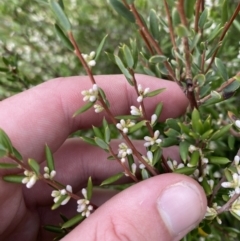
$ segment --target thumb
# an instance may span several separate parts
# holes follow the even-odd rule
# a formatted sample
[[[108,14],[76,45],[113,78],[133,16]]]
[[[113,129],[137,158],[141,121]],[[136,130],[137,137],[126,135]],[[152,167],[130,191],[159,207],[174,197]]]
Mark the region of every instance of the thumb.
[[[186,176],[178,174],[164,174],[149,179],[139,183],[129,188],[118,194],[105,203],[78,226],[61,241],[72,241],[82,239],[86,241],[111,240],[152,241],[175,241],[179,240],[195,227],[196,227],[205,215],[207,205],[205,195],[203,190],[196,181]]]

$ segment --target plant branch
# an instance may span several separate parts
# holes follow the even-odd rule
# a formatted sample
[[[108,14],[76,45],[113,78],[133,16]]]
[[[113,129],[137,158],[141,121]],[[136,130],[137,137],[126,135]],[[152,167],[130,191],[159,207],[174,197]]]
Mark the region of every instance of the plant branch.
[[[212,56],[209,64],[205,72],[206,74],[208,71],[211,67],[217,54],[220,47],[219,43],[223,40],[227,32],[231,26],[234,20],[237,16],[239,11],[240,11],[240,3],[239,3],[236,8],[233,14],[230,19],[225,25],[223,31],[217,44],[218,47],[216,49]]]
[[[234,194],[228,201],[227,203],[220,208],[216,210],[218,214],[220,214],[226,211],[228,211],[234,202],[235,201],[239,198],[240,194]]]
[[[225,88],[236,80],[236,77],[240,77],[240,71],[238,74],[233,77],[229,79],[225,82],[217,89],[216,88],[216,92],[220,92]],[[205,102],[206,101],[211,98],[211,94],[210,94],[206,96],[200,100],[199,99],[199,104],[201,104]]]
[[[195,13],[194,28],[194,29],[197,34],[199,29],[198,28],[199,17],[200,13],[200,9],[202,0],[197,0],[196,4],[195,5]]]

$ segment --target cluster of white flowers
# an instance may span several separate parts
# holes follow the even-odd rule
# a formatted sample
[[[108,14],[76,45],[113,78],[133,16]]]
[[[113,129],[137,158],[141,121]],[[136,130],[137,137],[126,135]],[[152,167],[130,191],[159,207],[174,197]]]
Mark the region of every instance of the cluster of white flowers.
[[[234,159],[234,164],[236,168],[237,172],[233,173],[232,176],[232,180],[227,182],[223,182],[221,185],[223,186],[221,187],[228,188],[233,188],[236,194],[240,194],[240,166],[239,164],[240,158],[239,156],[235,156]]]
[[[96,65],[96,61],[94,60],[95,54],[95,53],[93,50],[89,55],[85,54],[82,54],[82,56],[87,63],[89,67],[92,67]]]
[[[140,105],[139,108],[138,108],[134,106],[129,107],[131,108],[131,112],[130,110],[131,115],[138,116],[142,116],[143,115],[142,111],[142,107]]]
[[[121,162],[123,163],[125,162],[125,158],[127,155],[131,155],[132,153],[132,149],[128,148],[128,147],[125,143],[121,143],[120,145],[119,143],[118,156],[120,159],[121,157]]]
[[[68,204],[67,203],[70,199],[71,198],[68,194],[67,192],[73,193],[72,192],[72,187],[69,185],[67,185],[65,189],[57,190],[53,190],[51,194],[52,197],[54,197],[54,203],[57,203],[62,196],[66,196],[65,197],[62,201],[61,204],[62,205]]]
[[[230,208],[229,210],[232,215],[240,217],[240,197],[238,197],[233,203]]]
[[[217,221],[220,225],[222,222],[221,220],[218,216],[217,210],[221,207],[216,204],[218,203],[214,203],[212,207],[210,208],[211,207],[207,207],[207,210],[205,215],[205,219],[210,220],[212,220],[216,218]]]
[[[184,167],[184,164],[183,163],[179,163],[175,160],[168,160],[167,163],[170,169],[173,171],[180,168]]]
[[[45,173],[43,175],[45,179],[53,179],[55,177],[56,173],[56,171],[54,170],[51,171],[51,173],[48,167],[44,167],[44,171]]]
[[[92,88],[91,88],[88,90],[84,90],[80,93],[84,96],[83,101],[87,101],[89,100],[91,102],[95,102],[97,100],[98,96],[98,86],[95,84],[93,84]]]
[[[150,89],[151,88],[147,88],[143,89],[141,85],[142,84],[138,84],[138,91],[139,95],[137,99],[137,102],[142,102],[144,97],[146,96]]]
[[[25,176],[22,180],[22,182],[24,185],[25,183],[27,188],[31,188],[36,182],[38,178],[35,172],[30,171],[26,170],[25,169],[24,174],[26,177]]]
[[[155,144],[159,144],[163,141],[159,138],[160,133],[157,129],[154,133],[154,136],[153,137],[145,136],[144,139],[146,142],[144,144],[145,147],[147,147],[151,146]]]
[[[99,113],[103,111],[104,109],[100,104],[96,104],[93,106],[96,113]]]
[[[146,156],[142,156],[143,159],[151,166],[153,166],[153,153],[151,151],[147,151],[147,158]],[[139,166],[140,169],[144,169],[145,167],[145,165],[141,163]]]
[[[124,119],[121,119],[119,124],[118,122],[116,125],[116,127],[125,133],[125,134],[128,133],[128,128],[136,124],[130,120],[129,119],[125,121]]]
[[[82,194],[84,197],[84,199],[79,199],[77,202],[78,206],[77,208],[77,212],[81,213],[83,215],[81,216],[85,216],[88,217],[93,209],[93,206],[88,204],[90,204],[90,202],[87,198],[87,191],[84,187],[82,190]]]

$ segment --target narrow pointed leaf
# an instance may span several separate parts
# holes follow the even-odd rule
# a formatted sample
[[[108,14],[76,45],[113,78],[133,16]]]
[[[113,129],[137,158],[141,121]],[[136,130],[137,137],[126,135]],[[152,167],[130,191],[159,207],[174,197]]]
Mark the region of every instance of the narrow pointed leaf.
[[[157,105],[155,109],[154,114],[158,115],[157,116],[157,122],[159,118],[163,107],[163,103],[161,102],[158,104]]]
[[[156,63],[154,64],[158,63],[162,63],[165,62],[168,58],[166,56],[162,55],[156,55],[152,56],[149,60],[150,63]]]
[[[7,176],[3,176],[3,180],[7,182],[16,183],[22,183],[22,180],[26,177],[23,175],[5,175]]]
[[[69,196],[67,195],[63,195],[59,198],[58,202],[57,202],[54,204],[53,205],[51,208],[53,210],[55,210],[62,205],[60,204]]]
[[[222,61],[218,58],[215,58],[215,64],[217,68],[217,72],[220,74],[224,81],[227,81],[228,79],[228,75],[227,70],[225,66]]]
[[[139,122],[129,128],[128,131],[129,134],[134,132],[138,130],[144,126],[146,126],[146,122],[147,121],[143,120]]]
[[[95,138],[95,143],[100,147],[105,150],[108,150],[109,148],[108,144],[98,137]]]
[[[96,137],[101,138],[99,139],[104,139],[104,137],[102,131],[100,130],[101,129],[94,126],[92,126],[93,131]]]
[[[104,36],[104,37],[100,43],[96,51],[96,54],[95,59],[96,61],[99,57],[105,44],[106,40],[108,36],[108,34]]]
[[[126,45],[125,44],[122,48],[125,59],[126,64],[127,62],[127,67],[131,69],[132,67],[133,69],[134,64],[134,60],[131,52],[128,46]]]
[[[108,178],[101,183],[100,186],[112,184],[113,183],[120,179],[120,178],[124,176],[125,175],[121,172],[122,173],[118,173]]]
[[[94,104],[94,102],[89,102],[87,103],[79,109],[73,114],[73,117],[75,117],[80,114],[86,111],[91,108]]]
[[[160,147],[169,147],[175,145],[177,145],[179,141],[175,138],[171,137],[167,137],[169,138],[164,138],[160,145],[162,146]]]
[[[91,200],[92,196],[93,186],[91,177],[89,177],[87,185],[87,199],[90,200]]]
[[[181,142],[179,146],[180,150],[180,154],[181,158],[182,159],[184,163],[186,163],[189,151],[188,150],[190,145],[191,144],[185,141],[184,141],[182,142]]]
[[[68,19],[59,3],[54,0],[50,0],[50,6],[52,10],[58,21],[62,27],[65,31],[70,32],[71,30],[71,25]]]
[[[161,88],[150,92],[146,94],[146,97],[152,97],[157,95],[161,93],[167,89],[165,88]]]
[[[192,123],[192,127],[195,132],[201,134],[203,130],[203,126],[200,115],[197,109],[194,109],[192,113],[192,119],[191,117]]]
[[[85,219],[85,216],[80,215],[82,214],[78,214],[76,215],[72,218],[70,219],[62,225],[62,229],[65,229],[75,226]]]
[[[206,7],[205,10],[201,13],[198,23],[199,28],[201,28],[202,29],[204,25],[205,24],[208,17],[208,10]]]
[[[213,156],[209,157],[209,163],[214,164],[224,165],[230,163],[230,160],[229,159],[225,157],[220,157]]]
[[[81,136],[83,137],[80,137],[82,140],[89,144],[96,146],[95,140],[93,138],[87,137]]]
[[[38,176],[40,172],[38,171],[40,171],[40,167],[37,161],[33,159],[29,158],[31,159],[28,159],[28,163],[32,170],[33,170]]]
[[[153,8],[152,10],[151,8],[149,18],[150,30],[154,38],[154,39],[158,41],[160,37],[159,22],[157,17],[156,12]]]
[[[149,178],[150,176],[147,170],[145,168],[141,170],[142,179],[145,180]]]
[[[174,173],[178,173],[182,174],[189,175],[193,174],[196,169],[196,167],[184,167],[174,170]]]
[[[65,233],[64,230],[63,230],[58,226],[48,225],[43,226],[44,229],[50,232],[57,233]]]
[[[222,127],[218,130],[211,136],[210,140],[216,140],[220,138],[227,133],[230,129],[232,125],[233,124],[229,124],[227,125]]]
[[[135,18],[131,11],[125,7],[125,6],[121,1],[117,0],[109,0],[110,3],[116,12],[123,17],[129,21],[133,23],[135,22]]]
[[[198,165],[199,161],[200,154],[198,150],[194,151],[193,152],[191,155],[189,163],[190,167],[196,167]]]
[[[11,142],[9,138],[5,132],[1,129],[0,130],[0,150],[2,150],[6,151],[10,153],[13,153],[13,147]]]
[[[0,169],[9,169],[18,168],[18,164],[10,163],[0,163]]]
[[[53,155],[50,149],[46,143],[45,148],[45,153],[47,164],[48,169],[49,167],[50,172],[54,170],[55,170],[54,160]]]
[[[21,160],[23,159],[21,155],[16,148],[13,147],[13,153],[12,153],[14,157],[18,159],[19,161],[23,161]]]
[[[56,24],[53,26],[55,26],[55,30],[57,35],[60,39],[66,48],[67,47],[70,51],[74,51],[74,48],[71,42],[66,36],[60,27]]]
[[[109,126],[105,127],[105,131],[104,136],[105,142],[108,143],[110,142],[111,134],[109,127],[107,127]]]

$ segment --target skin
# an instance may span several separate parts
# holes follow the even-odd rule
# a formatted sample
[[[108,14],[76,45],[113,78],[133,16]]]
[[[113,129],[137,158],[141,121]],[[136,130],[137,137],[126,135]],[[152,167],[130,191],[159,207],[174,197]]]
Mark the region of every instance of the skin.
[[[88,145],[77,138],[68,139],[68,136],[76,130],[90,128],[101,124],[104,113],[96,114],[92,109],[72,119],[73,112],[85,103],[82,99],[81,91],[92,87],[88,77],[77,76],[51,80],[0,102],[0,126],[9,136],[13,144],[26,160],[32,158],[36,159],[42,167],[46,166],[44,158],[44,146],[46,142],[54,154],[57,175],[56,179],[62,183],[72,185],[74,194],[80,192],[86,185],[87,180],[90,175],[95,185],[110,176],[123,170],[118,163],[106,161],[107,153],[98,148]],[[151,201],[167,186],[182,181],[192,183],[200,191],[204,208],[206,205],[204,193],[195,181],[185,176],[174,174],[164,174],[142,182],[116,195],[117,193],[95,190],[93,200],[97,205],[103,204],[99,209],[62,240],[79,240],[80,236],[87,240],[157,240],[172,241],[176,239],[166,227]],[[21,240],[52,240],[53,236],[42,229],[42,225],[60,223],[59,212],[69,217],[76,213],[76,200],[71,200],[68,204],[53,212],[50,208],[53,203],[51,195],[52,189],[42,182],[38,182],[30,190],[19,184],[6,183],[0,179],[0,216],[2,221],[0,227],[0,240],[12,241]],[[163,102],[163,109],[159,122],[167,118],[180,116],[186,109],[188,102],[182,91],[175,83],[143,75],[137,75],[137,80],[144,88],[148,87],[152,90],[159,88],[167,88],[164,92],[153,98],[144,99],[148,117],[150,117],[159,102]],[[131,105],[139,106],[136,100],[136,95],[133,88],[129,86],[122,75],[114,75],[112,76],[96,76],[96,82],[104,90],[111,105],[111,110],[114,115],[128,114]],[[144,189],[147,194],[149,205],[147,210],[150,215],[140,216],[135,214],[143,211],[133,205]],[[165,150],[164,155],[179,159],[176,148]],[[144,151],[142,143],[137,141],[136,146]],[[0,170],[0,176],[11,173],[5,170]],[[113,140],[113,144],[117,150],[118,142]],[[136,228],[142,226],[142,222],[146,223],[146,228]],[[199,222],[204,215],[205,210],[200,215]],[[10,162],[4,157],[1,161]]]

